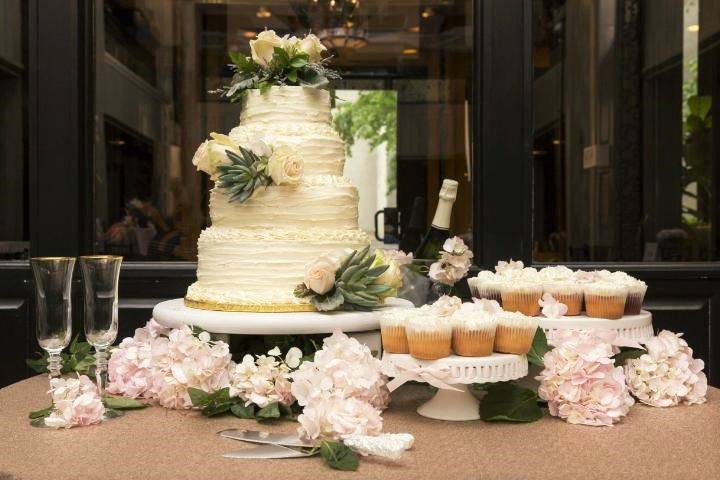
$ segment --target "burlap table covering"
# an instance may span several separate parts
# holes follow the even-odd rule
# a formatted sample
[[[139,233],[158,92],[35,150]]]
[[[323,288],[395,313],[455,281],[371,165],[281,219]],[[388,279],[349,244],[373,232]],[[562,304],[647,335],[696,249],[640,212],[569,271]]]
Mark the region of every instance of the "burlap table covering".
[[[26,413],[48,405],[46,377],[33,377],[0,390],[0,479],[185,479],[312,479],[316,478],[379,479],[609,479],[720,478],[720,390],[710,389],[708,401],[705,405],[664,409],[636,406],[621,424],[608,428],[574,426],[547,416],[533,424],[491,424],[478,421],[453,423],[427,419],[416,414],[415,409],[430,393],[423,385],[406,385],[393,394],[393,403],[385,413],[385,429],[390,432],[409,432],[416,436],[416,446],[397,462],[371,458],[363,460],[357,473],[330,470],[317,458],[278,460],[238,460],[222,458],[221,454],[248,447],[244,443],[218,437],[215,432],[227,428],[266,428],[276,431],[293,431],[297,425],[292,422],[280,422],[267,426],[230,417],[206,418],[197,412],[173,411],[155,407],[129,413],[124,417],[97,426],[59,431],[30,427]]]

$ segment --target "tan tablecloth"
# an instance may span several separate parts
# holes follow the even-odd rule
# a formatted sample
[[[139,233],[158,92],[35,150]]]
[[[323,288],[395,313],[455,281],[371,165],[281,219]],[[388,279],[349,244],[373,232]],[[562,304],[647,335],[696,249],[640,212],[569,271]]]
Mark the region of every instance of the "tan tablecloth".
[[[430,479],[603,479],[720,478],[720,390],[710,389],[708,404],[662,409],[636,405],[621,424],[608,428],[573,426],[550,416],[531,424],[491,424],[478,421],[453,423],[427,419],[416,414],[415,409],[428,395],[428,390],[422,385],[408,385],[393,394],[393,403],[384,415],[386,432],[411,432],[416,438],[416,446],[397,462],[363,458],[359,471],[352,473],[330,470],[317,458],[278,460],[236,460],[223,458],[221,454],[247,447],[244,443],[218,437],[215,432],[230,427],[265,428],[252,421],[244,421],[233,417],[205,418],[199,412],[173,411],[155,407],[129,413],[125,416],[96,426],[60,431],[30,427],[26,413],[48,405],[45,377],[35,377],[0,390],[0,479],[95,479],[110,480],[115,478],[244,480],[315,479],[319,478]],[[266,428],[278,431],[293,431],[297,425],[292,422],[280,422]]]

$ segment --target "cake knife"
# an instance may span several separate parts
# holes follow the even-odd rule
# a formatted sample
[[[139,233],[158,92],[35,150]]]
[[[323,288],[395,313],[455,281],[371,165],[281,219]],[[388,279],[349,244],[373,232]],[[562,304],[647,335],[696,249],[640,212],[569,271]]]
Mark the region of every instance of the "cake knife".
[[[311,448],[315,445],[303,441],[295,435],[289,434],[280,434],[263,431],[232,429],[227,429],[216,433],[223,437],[247,442],[251,443],[280,445],[288,447]]]
[[[223,457],[239,459],[272,459],[293,458],[308,457],[316,454],[318,452],[307,452],[275,444],[263,444],[250,448],[224,454]]]

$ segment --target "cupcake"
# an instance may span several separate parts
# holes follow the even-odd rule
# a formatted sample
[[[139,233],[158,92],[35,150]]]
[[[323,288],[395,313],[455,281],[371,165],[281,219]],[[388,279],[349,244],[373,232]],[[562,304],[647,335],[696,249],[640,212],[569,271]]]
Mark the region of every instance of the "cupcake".
[[[627,315],[636,315],[640,313],[642,308],[642,305],[647,288],[646,283],[633,277],[622,271],[617,271],[612,274],[613,280],[617,283],[625,286],[628,290],[624,314]]]
[[[618,319],[622,317],[624,313],[628,290],[626,286],[608,282],[596,282],[584,286],[584,292],[586,313],[589,317],[609,319]]]
[[[479,272],[476,277],[468,279],[468,283],[472,296],[476,298],[483,299],[483,298],[500,302],[500,288],[502,284],[502,280],[499,275],[487,270]]]
[[[380,317],[380,326],[383,350],[390,353],[399,353],[408,354],[409,350],[405,326],[408,318],[414,311],[414,309],[406,308],[394,308],[381,312]]]
[[[479,357],[491,355],[493,351],[496,327],[496,322],[494,316],[479,310],[469,311],[464,311],[460,310],[451,317],[452,327],[452,349],[458,355],[462,356]]]
[[[540,312],[540,306],[538,302],[541,298],[543,293],[543,289],[542,284],[534,282],[518,281],[519,282],[505,283],[501,289],[502,306],[504,310],[512,312],[517,311],[530,316],[537,316]]]
[[[448,318],[434,316],[427,313],[415,312],[415,314],[409,317],[406,324],[407,339],[410,355],[416,358],[426,360],[432,360],[447,357],[451,354],[452,324]]]
[[[581,313],[583,306],[584,289],[582,285],[576,283],[571,281],[548,281],[543,284],[543,293],[548,293],[559,302],[565,304],[568,308],[566,316],[575,316]]]
[[[519,312],[511,312],[505,311],[496,316],[497,325],[495,335],[494,350],[499,352],[516,354],[520,355],[527,354],[532,346],[532,344],[538,325],[538,319],[523,314]]]

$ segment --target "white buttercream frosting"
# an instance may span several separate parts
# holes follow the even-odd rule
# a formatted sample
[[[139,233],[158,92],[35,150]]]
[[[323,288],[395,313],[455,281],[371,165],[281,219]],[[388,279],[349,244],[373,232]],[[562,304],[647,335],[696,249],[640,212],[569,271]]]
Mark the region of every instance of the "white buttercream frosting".
[[[264,92],[257,90],[248,90],[243,99],[240,117],[240,124],[243,125],[255,122],[270,124],[278,122],[311,123],[330,124],[331,119],[330,108],[330,93],[326,90],[296,86],[275,86]],[[268,127],[268,132],[277,131],[273,124]]]
[[[347,178],[341,176],[345,160],[345,146],[330,124],[330,97],[327,91],[301,87],[273,87],[264,93],[253,89],[244,95],[239,126],[230,131],[230,138],[242,145],[249,145],[252,141],[261,140],[274,147],[285,145],[301,157],[304,164],[304,175],[298,185],[273,185],[259,188],[243,203],[231,202],[222,189],[214,188],[210,195],[210,212],[212,226],[201,233],[198,243],[198,281],[189,287],[187,297],[193,300],[226,304],[250,304],[307,303],[307,299],[296,299],[293,294],[294,288],[303,281],[305,264],[339,248],[361,249],[370,243],[368,236],[358,228],[358,191]]]
[[[365,233],[359,230],[328,230],[315,228],[297,229],[278,228],[262,230],[244,230],[232,228],[210,227],[202,232],[198,242],[198,281],[188,289],[188,297],[194,300],[222,303],[300,303],[293,295],[294,287],[303,282],[305,263],[336,249],[348,247],[354,249],[362,248],[370,242]]]
[[[219,188],[214,188],[210,195],[210,213],[213,225],[217,226],[250,229],[281,227],[307,228],[311,226],[329,229],[357,229],[358,207],[358,191],[350,182],[337,181],[325,182],[310,177],[298,185],[272,185],[258,190],[244,203],[230,202],[228,195]],[[326,179],[330,177],[320,177]]]

